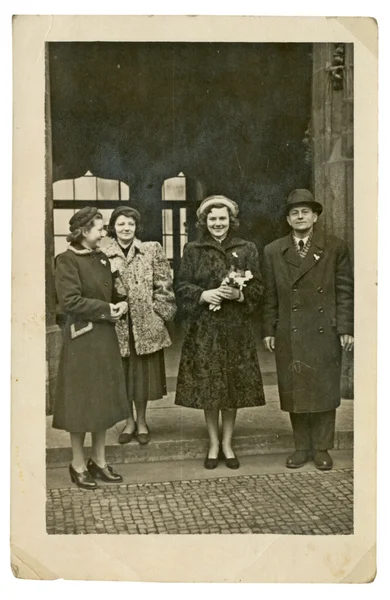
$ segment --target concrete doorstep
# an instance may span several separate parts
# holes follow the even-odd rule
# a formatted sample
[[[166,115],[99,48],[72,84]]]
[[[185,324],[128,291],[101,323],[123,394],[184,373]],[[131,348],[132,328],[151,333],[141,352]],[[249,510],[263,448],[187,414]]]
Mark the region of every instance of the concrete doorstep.
[[[107,432],[107,462],[112,464],[156,462],[183,460],[204,459],[208,446],[208,442],[203,411],[174,406],[174,392],[170,391],[164,399],[149,403],[147,417],[152,439],[148,445],[142,446],[134,439],[130,444],[122,445],[118,444],[118,437],[125,423],[119,423]],[[238,411],[234,439],[234,448],[239,456],[247,456],[284,453],[293,449],[293,441],[289,414],[280,410],[277,385],[265,385],[266,405],[262,407],[242,409]],[[63,431],[55,430],[51,427],[52,417],[47,417],[46,427],[47,455],[47,468],[65,467],[71,462],[71,452],[69,434]],[[337,412],[335,446],[335,450],[347,450],[353,448],[353,400],[343,400]],[[86,447],[90,446],[90,435],[86,440]]]

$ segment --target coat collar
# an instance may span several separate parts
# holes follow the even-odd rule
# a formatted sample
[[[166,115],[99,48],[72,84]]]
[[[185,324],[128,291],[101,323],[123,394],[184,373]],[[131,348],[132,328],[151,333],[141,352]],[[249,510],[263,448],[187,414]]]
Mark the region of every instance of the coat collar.
[[[242,246],[246,244],[245,240],[230,234],[221,243],[215,240],[210,234],[206,233],[198,240],[194,242],[194,245],[200,247],[211,247],[216,249],[224,253],[230,249],[234,248],[238,246]]]
[[[94,250],[84,247],[80,244],[74,245],[73,244],[69,244],[68,249],[77,255],[88,255],[102,252],[99,248],[94,249]]]
[[[314,229],[311,245],[307,254],[304,260],[299,257],[291,233],[290,233],[282,239],[281,250],[285,260],[298,268],[293,277],[294,283],[315,266],[320,259],[324,251],[325,245],[325,239],[323,231]]]
[[[116,240],[113,238],[107,243],[109,244],[104,245],[103,251],[109,258],[120,257],[128,261],[132,260],[137,252],[144,254],[144,248],[142,242],[137,238],[135,238],[128,254],[126,258],[120,246]]]

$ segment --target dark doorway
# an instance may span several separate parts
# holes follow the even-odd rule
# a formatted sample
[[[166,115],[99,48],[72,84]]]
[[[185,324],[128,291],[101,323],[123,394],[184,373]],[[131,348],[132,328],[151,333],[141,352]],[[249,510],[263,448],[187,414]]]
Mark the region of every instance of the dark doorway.
[[[53,181],[79,177],[88,171],[101,178],[120,180],[131,186],[131,203],[145,216],[145,238],[162,241],[161,190],[164,181],[183,172],[188,180],[202,182],[202,196],[217,193],[225,194],[239,202],[241,211],[242,236],[255,241],[259,248],[284,232],[280,209],[289,191],[295,187],[311,187],[311,169],[304,142],[311,115],[312,44],[200,43],[158,43],[58,42],[49,44],[53,162]],[[188,215],[187,224],[189,237],[194,236],[193,215]]]

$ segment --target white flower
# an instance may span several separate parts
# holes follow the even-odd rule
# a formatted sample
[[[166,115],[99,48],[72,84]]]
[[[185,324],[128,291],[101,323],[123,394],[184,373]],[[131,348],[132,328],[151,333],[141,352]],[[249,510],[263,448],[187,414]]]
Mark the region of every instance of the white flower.
[[[107,263],[107,261],[103,259],[102,259],[100,261],[105,267]]]
[[[238,256],[237,252],[233,251],[235,252],[232,252],[232,255],[236,258],[238,258]]]
[[[316,254],[314,254],[314,258],[316,262],[317,261],[320,259],[320,256]]]

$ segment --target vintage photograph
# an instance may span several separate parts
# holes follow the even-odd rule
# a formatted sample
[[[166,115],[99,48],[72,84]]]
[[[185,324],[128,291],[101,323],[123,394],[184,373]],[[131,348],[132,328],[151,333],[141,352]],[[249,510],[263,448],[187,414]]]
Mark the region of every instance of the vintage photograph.
[[[352,536],[354,530],[354,43],[337,42],[47,41],[45,45],[45,101],[46,459],[46,531],[48,535],[271,534],[306,536]]]

